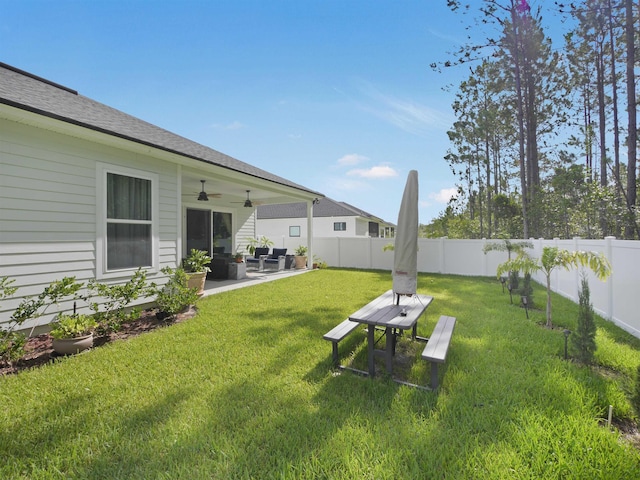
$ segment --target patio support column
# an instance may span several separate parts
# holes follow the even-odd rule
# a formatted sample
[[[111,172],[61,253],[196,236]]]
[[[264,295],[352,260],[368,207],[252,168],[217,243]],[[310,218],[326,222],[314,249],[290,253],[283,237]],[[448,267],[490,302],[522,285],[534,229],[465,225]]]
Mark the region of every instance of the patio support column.
[[[307,264],[307,269],[313,268],[313,201],[307,201],[307,241],[308,253]]]

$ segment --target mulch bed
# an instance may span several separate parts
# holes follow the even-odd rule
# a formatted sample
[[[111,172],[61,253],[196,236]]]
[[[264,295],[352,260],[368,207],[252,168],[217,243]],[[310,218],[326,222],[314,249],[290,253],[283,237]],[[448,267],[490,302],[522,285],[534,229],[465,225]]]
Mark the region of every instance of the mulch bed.
[[[137,320],[123,324],[119,331],[103,336],[94,337],[94,348],[116,341],[134,337],[150,331],[183,321],[193,317],[197,311],[192,306],[190,309],[173,317],[165,317],[155,309],[144,310]],[[53,361],[60,356],[52,349],[52,338],[48,333],[28,338],[25,347],[25,355],[12,365],[0,361],[0,376],[14,374],[33,368],[39,367]]]

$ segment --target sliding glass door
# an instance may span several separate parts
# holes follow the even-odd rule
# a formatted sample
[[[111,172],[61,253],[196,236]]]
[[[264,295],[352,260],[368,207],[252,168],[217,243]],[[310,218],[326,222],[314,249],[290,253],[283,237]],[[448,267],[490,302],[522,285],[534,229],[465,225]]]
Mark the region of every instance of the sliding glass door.
[[[231,255],[233,246],[232,223],[232,213],[218,212],[210,210],[194,209],[188,208],[186,212],[186,247],[187,254],[193,249],[197,249],[207,251],[209,255],[216,254],[222,254]]]
[[[210,256],[212,252],[211,247],[212,232],[211,227],[211,214],[210,210],[191,209],[187,209],[186,216],[186,248],[187,256],[192,249],[205,250]]]
[[[218,212],[213,211],[213,227],[214,251],[217,254],[225,254],[230,255],[234,253],[232,250],[233,246],[232,235],[232,213]]]

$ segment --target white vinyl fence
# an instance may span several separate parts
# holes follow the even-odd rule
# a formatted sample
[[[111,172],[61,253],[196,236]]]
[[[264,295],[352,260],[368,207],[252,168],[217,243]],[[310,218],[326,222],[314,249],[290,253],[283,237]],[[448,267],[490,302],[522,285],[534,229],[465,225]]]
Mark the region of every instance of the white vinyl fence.
[[[569,240],[559,240],[531,239],[534,248],[528,252],[534,257],[539,257],[545,245],[573,251],[582,250],[603,253],[609,260],[612,266],[612,275],[604,282],[598,280],[589,269],[585,270],[589,280],[592,304],[597,313],[610,320],[640,339],[640,241],[617,240],[613,237],[608,237],[603,240],[587,240],[576,238]],[[498,265],[507,260],[507,252],[492,251],[484,255],[483,250],[486,243],[500,242],[496,240],[457,240],[443,238],[439,239],[419,239],[418,272],[453,274],[469,276],[494,276]],[[352,238],[320,237],[313,240],[313,255],[323,260],[330,266],[369,269],[391,270],[393,265],[393,251],[383,251],[383,247],[394,240],[383,238]],[[552,274],[551,285],[553,290],[577,303],[581,271],[576,269],[570,270],[555,269]],[[284,237],[276,241],[276,247],[286,247],[290,253],[299,245],[307,245],[305,238],[294,239]],[[541,272],[533,278],[544,286],[546,280]]]

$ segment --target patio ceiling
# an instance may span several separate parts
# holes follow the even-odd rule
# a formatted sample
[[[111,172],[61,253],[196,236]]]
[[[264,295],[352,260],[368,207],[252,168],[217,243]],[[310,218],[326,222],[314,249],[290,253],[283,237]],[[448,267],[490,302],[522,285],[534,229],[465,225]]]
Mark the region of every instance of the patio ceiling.
[[[195,204],[202,204],[202,206],[217,206],[231,209],[244,208],[244,204],[247,199],[247,190],[249,190],[249,197],[254,208],[259,205],[271,204],[292,203],[304,201],[311,201],[319,196],[311,192],[298,190],[266,180],[242,174],[235,174],[223,176],[219,174],[190,172],[182,175],[182,203]],[[198,201],[198,196],[202,189],[201,180],[205,180],[204,190],[208,195],[208,202]]]

